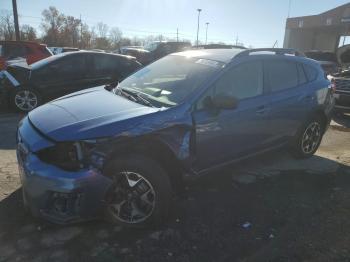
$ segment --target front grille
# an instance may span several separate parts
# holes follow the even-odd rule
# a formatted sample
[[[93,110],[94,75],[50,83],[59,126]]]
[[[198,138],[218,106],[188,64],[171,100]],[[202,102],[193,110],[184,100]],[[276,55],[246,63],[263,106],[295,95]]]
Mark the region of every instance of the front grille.
[[[350,91],[350,78],[346,78],[340,77],[338,78],[333,78],[335,79],[336,89],[339,90],[346,90]]]

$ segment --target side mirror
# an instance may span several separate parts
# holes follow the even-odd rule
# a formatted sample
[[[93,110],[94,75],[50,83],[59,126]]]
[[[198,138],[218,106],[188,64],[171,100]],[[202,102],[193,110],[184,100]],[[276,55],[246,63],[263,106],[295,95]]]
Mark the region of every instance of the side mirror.
[[[234,109],[237,107],[238,103],[238,99],[232,96],[230,96],[222,94],[216,94],[211,100],[212,104],[215,108],[222,109]]]

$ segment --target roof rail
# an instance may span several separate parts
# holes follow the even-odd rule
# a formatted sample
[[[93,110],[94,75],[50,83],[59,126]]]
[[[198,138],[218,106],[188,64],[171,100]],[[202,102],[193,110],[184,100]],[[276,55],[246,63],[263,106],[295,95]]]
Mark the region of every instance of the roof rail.
[[[236,58],[239,57],[249,56],[250,54],[260,52],[273,52],[277,55],[292,55],[301,57],[305,57],[305,55],[301,52],[294,49],[276,48],[259,48],[255,49],[248,49],[241,52],[236,56]]]

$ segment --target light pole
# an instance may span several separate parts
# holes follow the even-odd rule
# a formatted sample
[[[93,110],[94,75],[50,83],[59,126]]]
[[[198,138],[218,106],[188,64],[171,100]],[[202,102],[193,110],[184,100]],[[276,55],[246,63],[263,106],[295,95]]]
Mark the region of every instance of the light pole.
[[[199,34],[199,25],[200,11],[201,13],[202,9],[197,9],[198,13],[197,29],[197,47],[199,44],[199,38],[198,40]]]
[[[207,45],[207,40],[208,28],[209,22],[206,22],[206,38],[205,45]]]

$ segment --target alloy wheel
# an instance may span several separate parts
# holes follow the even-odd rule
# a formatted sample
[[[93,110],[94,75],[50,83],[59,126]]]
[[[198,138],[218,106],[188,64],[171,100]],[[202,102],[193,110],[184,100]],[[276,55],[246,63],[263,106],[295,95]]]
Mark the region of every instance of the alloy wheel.
[[[15,100],[15,104],[17,107],[18,108],[23,111],[29,111],[35,108],[38,104],[38,99],[35,93],[32,92],[28,90],[24,90],[16,93],[14,100]]]
[[[152,215],[155,205],[155,192],[150,182],[146,178],[139,174],[134,172],[123,171],[113,177],[114,183],[107,197],[108,209],[112,216],[118,220],[125,223],[134,224],[140,223],[144,221]]]
[[[313,152],[317,147],[320,141],[321,137],[321,127],[319,123],[317,122],[312,122],[306,129],[303,135],[301,144],[302,150],[305,154],[309,154]]]

